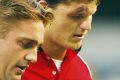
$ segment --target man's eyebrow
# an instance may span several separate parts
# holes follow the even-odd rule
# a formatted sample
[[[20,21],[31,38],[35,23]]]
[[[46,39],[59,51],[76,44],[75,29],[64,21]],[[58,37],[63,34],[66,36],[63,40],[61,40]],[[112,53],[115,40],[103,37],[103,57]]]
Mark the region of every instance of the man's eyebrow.
[[[69,16],[80,15],[86,12],[86,8],[84,6],[80,6],[78,7],[74,10],[69,13]]]

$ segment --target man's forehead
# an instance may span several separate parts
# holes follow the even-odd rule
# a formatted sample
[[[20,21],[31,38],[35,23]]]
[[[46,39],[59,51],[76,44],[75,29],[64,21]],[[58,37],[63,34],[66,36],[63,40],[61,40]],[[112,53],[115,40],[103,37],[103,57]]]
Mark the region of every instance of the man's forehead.
[[[71,4],[72,3],[74,3],[83,4],[81,3],[86,4],[94,3],[98,6],[99,5],[101,0],[66,0],[66,3]]]

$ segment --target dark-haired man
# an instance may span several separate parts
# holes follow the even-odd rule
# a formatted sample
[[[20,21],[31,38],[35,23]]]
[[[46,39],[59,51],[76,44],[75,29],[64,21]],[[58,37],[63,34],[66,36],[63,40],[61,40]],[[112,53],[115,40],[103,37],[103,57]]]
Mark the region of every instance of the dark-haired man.
[[[95,13],[99,2],[98,0],[45,0],[47,1],[41,0],[40,3],[44,7],[49,11],[53,13],[54,17],[54,20],[49,27],[46,28],[45,31],[44,43],[41,48],[39,48],[38,54],[38,58],[37,63],[33,64],[30,65],[26,70],[23,76],[22,75],[22,80],[92,80],[92,78],[88,67],[77,51],[81,46],[83,40],[88,31],[91,30],[92,15]]]

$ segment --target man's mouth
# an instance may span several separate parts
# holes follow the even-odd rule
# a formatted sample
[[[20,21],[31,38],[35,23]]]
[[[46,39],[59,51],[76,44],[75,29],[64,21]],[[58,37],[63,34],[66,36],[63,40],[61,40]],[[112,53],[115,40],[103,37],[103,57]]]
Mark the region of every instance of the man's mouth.
[[[76,42],[78,42],[82,40],[83,40],[83,39],[85,35],[86,34],[74,34],[73,36],[73,40]]]
[[[74,34],[74,36],[81,37],[84,35],[82,34]]]
[[[16,69],[16,75],[21,75],[24,71],[27,66],[17,66]]]
[[[74,34],[74,36],[82,39],[84,38],[84,34]]]

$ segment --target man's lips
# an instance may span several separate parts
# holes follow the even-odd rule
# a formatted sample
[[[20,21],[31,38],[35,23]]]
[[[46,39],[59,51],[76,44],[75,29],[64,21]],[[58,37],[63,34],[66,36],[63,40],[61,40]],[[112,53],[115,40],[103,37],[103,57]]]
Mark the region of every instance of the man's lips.
[[[82,40],[83,40],[83,39],[85,35],[86,34],[74,34],[73,36],[73,40],[76,42],[78,42]]]
[[[74,34],[75,37],[84,38],[84,34]]]
[[[22,70],[23,70],[28,66],[16,66]]]
[[[16,69],[16,73],[17,75],[21,75],[27,66],[17,66]]]

